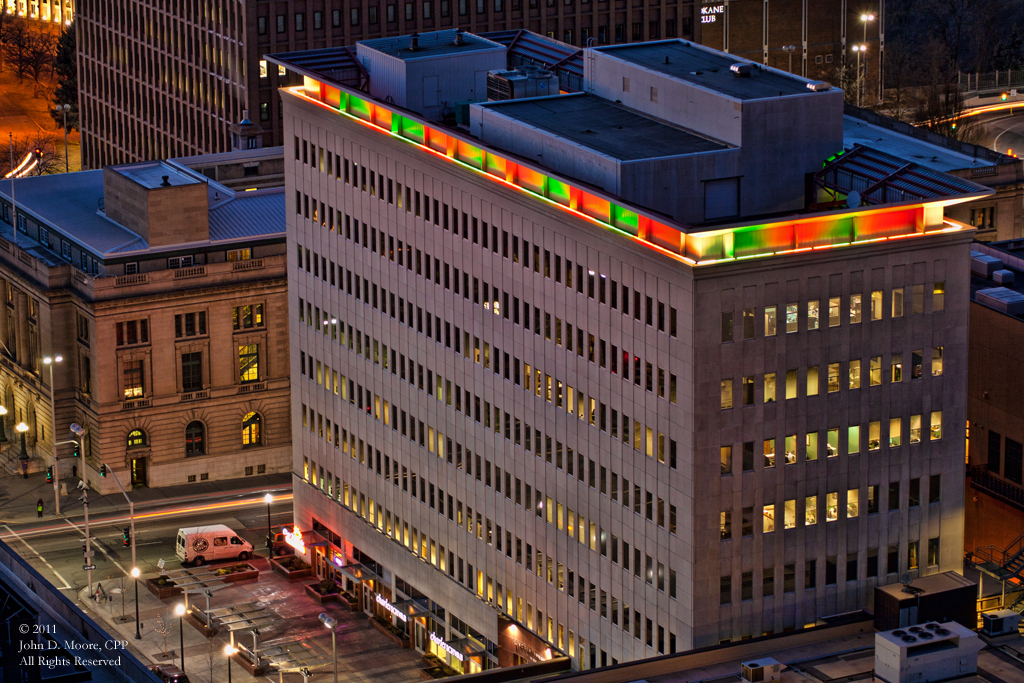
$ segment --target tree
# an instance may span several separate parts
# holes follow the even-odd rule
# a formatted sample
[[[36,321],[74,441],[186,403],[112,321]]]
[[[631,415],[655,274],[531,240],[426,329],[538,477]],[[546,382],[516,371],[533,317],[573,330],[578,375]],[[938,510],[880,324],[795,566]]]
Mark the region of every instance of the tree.
[[[156,618],[156,623],[154,628],[155,632],[163,636],[163,650],[165,654],[167,651],[167,639],[170,632],[170,627],[168,622],[164,617],[163,612],[159,612]]]
[[[69,131],[79,129],[76,45],[75,29],[73,23],[63,29],[59,37],[53,62],[53,74],[56,78],[57,85],[53,95],[53,105],[71,105],[71,110],[67,112],[67,123]],[[62,126],[64,122],[64,115],[51,110],[51,114],[57,126]]]
[[[16,169],[29,154],[39,150],[38,159],[35,166],[25,175],[40,175],[64,172],[65,168],[62,141],[58,143],[54,134],[39,133],[21,137],[15,137],[13,141],[13,164]],[[11,155],[8,147],[8,153],[0,153],[0,177],[5,176],[11,169]]]
[[[24,70],[38,85],[42,76],[47,73],[52,73],[57,43],[55,36],[48,31],[36,29],[28,32],[25,42],[22,58],[25,64]]]
[[[1010,34],[1007,38],[1000,40],[994,51],[992,67],[997,70],[1018,70],[1024,67],[1024,39],[1020,34],[1017,27],[1015,25]]]

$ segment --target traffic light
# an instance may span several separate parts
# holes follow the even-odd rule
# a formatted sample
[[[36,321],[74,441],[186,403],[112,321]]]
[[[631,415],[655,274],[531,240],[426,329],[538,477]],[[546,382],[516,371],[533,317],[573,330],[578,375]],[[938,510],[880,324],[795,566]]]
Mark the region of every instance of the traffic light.
[[[42,149],[37,147],[34,149],[34,153],[37,158],[41,158],[42,154]]]
[[[1008,99],[1008,93],[1005,92],[1001,94],[1001,100],[1003,101],[1007,101]]]
[[[80,446],[77,442],[74,444],[73,457],[77,458],[80,457]]]
[[[48,483],[52,483],[53,481],[53,466],[48,466],[46,472],[46,482]]]
[[[131,543],[131,527],[124,527],[122,535],[123,540],[123,544],[125,547],[129,547]]]
[[[100,476],[105,478],[107,475],[107,467],[105,464],[101,464],[100,467]]]

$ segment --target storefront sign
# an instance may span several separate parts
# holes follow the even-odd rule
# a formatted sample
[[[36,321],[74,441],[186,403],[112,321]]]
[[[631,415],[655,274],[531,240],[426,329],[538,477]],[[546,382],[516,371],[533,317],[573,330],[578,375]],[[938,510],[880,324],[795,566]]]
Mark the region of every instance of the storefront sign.
[[[376,602],[393,615],[403,622],[407,622],[407,616],[400,611],[395,607],[385,598],[381,594],[377,593],[376,596]]]
[[[701,7],[701,24],[715,23],[717,19],[716,15],[724,13],[724,5],[707,5]]]
[[[434,633],[430,633],[430,641],[462,663],[464,659],[462,654],[446,643]]]
[[[283,535],[286,543],[296,549],[299,553],[304,555],[306,552],[306,548],[302,536],[302,532],[296,526],[291,531],[287,528],[283,528]]]

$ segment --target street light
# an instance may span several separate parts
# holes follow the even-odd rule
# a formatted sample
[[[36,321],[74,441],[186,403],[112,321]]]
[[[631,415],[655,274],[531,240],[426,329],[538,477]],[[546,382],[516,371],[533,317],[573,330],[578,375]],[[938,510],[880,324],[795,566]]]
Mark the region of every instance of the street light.
[[[180,654],[181,662],[181,671],[185,671],[183,635],[183,619],[186,609],[183,603],[176,604],[174,609],[175,613],[179,618],[179,632],[181,655]]]
[[[850,48],[857,54],[857,69],[856,73],[857,95],[856,103],[859,108],[861,101],[861,57],[862,53],[866,52],[867,46],[862,44],[863,45],[854,45]]]
[[[138,567],[133,567],[131,570],[131,576],[133,577],[135,585],[135,596],[136,626],[136,632],[135,639],[141,639],[139,620],[139,609],[138,586],[138,581],[140,574]]]
[[[66,104],[62,105],[57,105],[54,110],[55,112],[63,114],[64,141],[64,145],[66,168],[66,173],[69,172],[68,151],[68,146],[67,137],[68,133],[67,122],[67,114],[72,108],[70,104]]]
[[[334,683],[338,683],[337,655],[336,650],[336,632],[337,620],[334,618],[329,616],[325,613],[321,613],[318,618],[321,623],[331,631],[332,639],[332,655],[334,663]]]
[[[232,678],[231,671],[231,657],[239,651],[230,644],[224,646],[224,653],[227,658],[227,663],[228,683],[231,683]]]
[[[20,452],[19,459],[23,465],[22,469],[24,478],[27,478],[27,467],[25,466],[29,458],[26,448],[26,438],[25,434],[29,428],[27,424],[22,421],[17,424],[15,428],[20,435]]]
[[[54,378],[53,371],[54,365],[63,361],[63,356],[56,354],[53,356],[45,356],[42,360],[49,370],[52,428],[51,432],[54,436],[53,451],[53,461],[55,477],[54,482],[55,509],[56,515],[60,516],[59,477],[59,467],[57,455],[56,428],[56,414],[55,401]]]
[[[273,496],[271,493],[267,493],[264,498],[267,505],[267,516],[268,532],[267,539],[268,557],[273,557],[273,536],[271,524],[271,512],[270,507],[273,500]]]
[[[789,66],[789,72],[792,73],[792,56],[796,49],[796,45],[789,45],[785,46],[782,46],[782,50],[788,54]]]
[[[0,405],[0,443],[7,443],[6,430],[6,422],[5,418],[8,412],[5,406]]]

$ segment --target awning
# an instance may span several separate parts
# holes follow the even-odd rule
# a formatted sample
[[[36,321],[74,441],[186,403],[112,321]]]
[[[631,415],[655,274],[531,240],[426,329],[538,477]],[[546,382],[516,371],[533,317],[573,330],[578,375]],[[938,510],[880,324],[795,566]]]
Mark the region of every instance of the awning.
[[[320,533],[314,530],[313,530],[303,532],[303,539],[307,548],[325,547],[330,545],[329,541],[323,537]]]
[[[424,606],[411,599],[392,603],[392,606],[403,614],[408,617],[417,617],[431,614],[431,612]]]
[[[376,580],[381,580],[381,578],[362,564],[349,564],[351,565],[338,566],[338,571],[351,580],[357,582]]]
[[[473,656],[486,654],[486,648],[473,638],[465,637],[445,642],[451,647],[466,656]]]

